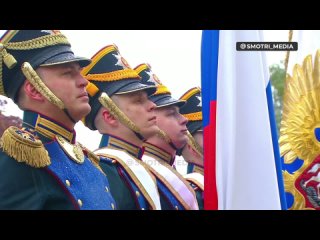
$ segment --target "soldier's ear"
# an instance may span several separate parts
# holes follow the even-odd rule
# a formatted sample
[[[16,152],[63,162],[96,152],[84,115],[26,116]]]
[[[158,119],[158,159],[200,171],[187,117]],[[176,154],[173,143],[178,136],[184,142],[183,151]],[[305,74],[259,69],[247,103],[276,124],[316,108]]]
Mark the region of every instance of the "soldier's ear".
[[[26,95],[30,98],[37,101],[44,102],[45,99],[44,98],[41,93],[37,91],[35,87],[27,80],[26,80],[24,84],[24,90]]]
[[[104,122],[105,122],[110,125],[114,127],[117,127],[119,123],[118,119],[114,117],[114,115],[110,113],[110,111],[106,109],[105,108],[102,112],[102,114]]]

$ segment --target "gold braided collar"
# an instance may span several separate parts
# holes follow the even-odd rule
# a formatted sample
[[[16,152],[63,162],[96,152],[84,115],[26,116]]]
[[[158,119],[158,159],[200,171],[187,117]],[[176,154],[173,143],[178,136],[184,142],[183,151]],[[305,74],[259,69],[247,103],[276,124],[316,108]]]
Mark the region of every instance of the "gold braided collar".
[[[54,139],[56,135],[59,135],[66,139],[68,142],[73,143],[75,139],[75,133],[74,131],[70,131],[54,122],[39,115],[38,115],[35,126],[35,130],[39,132],[41,134],[51,139]]]
[[[171,167],[173,164],[175,159],[176,158],[172,157],[173,156],[162,149],[154,145],[147,142],[144,142],[142,146],[144,147],[145,154],[150,155],[154,158],[161,162],[164,162],[170,165]]]
[[[114,137],[110,135],[109,134],[109,138],[108,143],[106,147],[120,149],[122,149],[126,151],[133,156],[137,158],[139,157],[140,152],[140,148],[137,146],[127,142],[121,139]]]

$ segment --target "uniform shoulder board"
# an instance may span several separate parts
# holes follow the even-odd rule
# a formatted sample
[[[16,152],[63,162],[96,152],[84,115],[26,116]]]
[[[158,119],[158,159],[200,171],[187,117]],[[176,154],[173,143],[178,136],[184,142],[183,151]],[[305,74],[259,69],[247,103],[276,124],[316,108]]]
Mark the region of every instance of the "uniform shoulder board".
[[[30,132],[23,128],[22,129],[12,126],[5,130],[0,140],[0,146],[5,153],[19,162],[23,162],[33,167],[38,168],[44,167],[50,165],[51,163],[49,155],[43,144],[41,140],[40,140],[34,135]]]
[[[97,168],[104,174],[105,174],[101,168],[99,164],[100,162],[100,160],[99,156],[95,155],[92,151],[87,148],[80,143],[78,141],[79,146],[82,148],[83,152],[93,165]]]

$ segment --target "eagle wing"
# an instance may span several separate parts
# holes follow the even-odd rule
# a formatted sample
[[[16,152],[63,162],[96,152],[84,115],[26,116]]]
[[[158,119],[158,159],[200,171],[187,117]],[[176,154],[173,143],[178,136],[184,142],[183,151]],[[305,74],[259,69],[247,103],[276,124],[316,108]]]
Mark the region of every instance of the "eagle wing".
[[[280,147],[280,153],[284,158],[284,163],[292,163],[297,158],[304,160],[308,165],[320,152],[320,143],[315,136],[314,130],[320,126],[320,50],[318,50],[316,54],[314,64],[312,62],[312,56],[308,55],[304,60],[302,66],[296,64],[294,67],[292,77],[288,73],[286,80],[286,86],[284,94],[283,107],[283,114],[281,123],[279,143]]]

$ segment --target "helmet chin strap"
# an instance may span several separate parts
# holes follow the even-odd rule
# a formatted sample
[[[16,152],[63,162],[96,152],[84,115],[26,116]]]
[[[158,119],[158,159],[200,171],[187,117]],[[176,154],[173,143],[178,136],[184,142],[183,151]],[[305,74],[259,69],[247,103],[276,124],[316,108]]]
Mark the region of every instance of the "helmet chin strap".
[[[143,141],[147,140],[139,133],[133,131],[136,136],[142,141]]]
[[[118,107],[108,95],[107,93],[103,92],[99,98],[99,102],[101,103],[103,107],[107,108],[112,115],[116,117],[119,121],[133,131],[136,136],[142,141],[146,140],[141,133],[141,130],[137,127],[135,123],[130,120]]]
[[[184,146],[176,151],[176,155],[181,156],[182,154],[182,152],[184,148],[187,144],[187,142]]]
[[[28,62],[24,62],[22,65],[21,69],[24,75],[36,89],[39,92],[50,102],[56,106],[64,112],[71,121],[75,124],[76,122],[71,116],[67,109],[65,107],[64,103],[57,97],[54,94],[43,82],[39,76],[33,68]]]
[[[180,150],[174,145],[172,141],[168,143],[170,144],[169,145],[176,151]]]
[[[157,135],[161,138],[167,143],[176,151],[180,150],[178,149],[180,148],[177,148],[169,137],[163,130],[159,129],[157,134],[159,134]]]
[[[191,146],[197,153],[198,154],[203,158],[203,148],[201,148],[199,144],[196,141],[189,131],[187,131],[188,141],[188,142]]]
[[[63,110],[69,119],[75,124],[78,122],[74,120],[67,109],[65,107]]]
[[[203,149],[196,141],[192,135],[188,130],[187,132],[188,142],[181,148],[177,150],[177,151],[176,155],[181,156],[182,154],[183,149],[188,143],[196,153],[202,158],[203,158]]]

